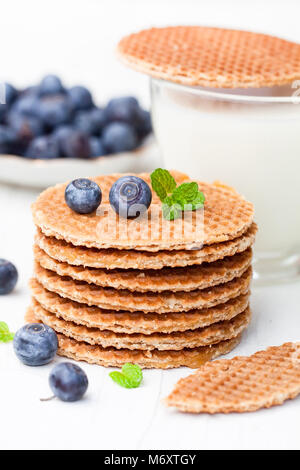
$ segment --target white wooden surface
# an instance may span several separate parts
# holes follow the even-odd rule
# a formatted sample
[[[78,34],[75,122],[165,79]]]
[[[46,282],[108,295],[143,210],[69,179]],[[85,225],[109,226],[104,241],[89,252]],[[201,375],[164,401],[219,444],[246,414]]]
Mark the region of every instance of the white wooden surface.
[[[27,448],[82,449],[178,449],[255,448],[300,448],[298,419],[300,398],[273,409],[242,415],[195,416],[181,414],[165,408],[161,401],[168,393],[179,378],[190,374],[187,368],[168,371],[145,371],[143,386],[134,390],[126,390],[114,384],[108,376],[109,370],[101,367],[81,363],[89,378],[89,389],[85,399],[73,404],[62,403],[57,400],[41,403],[38,398],[49,396],[48,375],[52,365],[36,368],[22,366],[15,356],[11,344],[0,344],[0,397],[1,409],[0,448],[5,449]],[[19,270],[20,278],[17,290],[9,296],[0,297],[0,320],[6,321],[13,331],[22,326],[24,313],[29,302],[28,280],[32,270],[32,246],[34,229],[31,219],[30,204],[36,196],[36,192],[15,187],[0,186],[1,223],[0,228],[0,257],[5,257],[15,262]],[[252,299],[253,321],[240,346],[230,355],[249,354],[270,345],[277,345],[290,340],[300,340],[300,283],[289,285],[254,289]]]

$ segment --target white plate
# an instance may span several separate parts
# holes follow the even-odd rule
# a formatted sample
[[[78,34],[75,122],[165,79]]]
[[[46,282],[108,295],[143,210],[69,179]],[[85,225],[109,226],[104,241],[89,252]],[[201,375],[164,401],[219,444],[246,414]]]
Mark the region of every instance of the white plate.
[[[152,136],[145,143],[142,147],[135,151],[100,157],[96,159],[69,159],[65,158],[50,160],[33,160],[11,155],[0,155],[0,181],[8,183],[39,188],[43,188],[77,178],[82,177],[94,176],[102,174],[108,174],[116,172],[136,172],[151,171],[161,165],[161,161],[157,146]]]

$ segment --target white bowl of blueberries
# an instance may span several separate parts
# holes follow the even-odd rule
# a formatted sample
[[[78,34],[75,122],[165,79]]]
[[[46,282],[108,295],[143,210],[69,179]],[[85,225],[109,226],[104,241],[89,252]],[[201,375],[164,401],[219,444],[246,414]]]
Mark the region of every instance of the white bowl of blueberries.
[[[159,166],[160,158],[153,138],[150,113],[142,108],[136,98],[131,96],[120,97],[112,99],[103,107],[96,106],[90,91],[84,86],[65,87],[58,76],[48,74],[39,84],[20,91],[10,84],[5,84],[5,104],[0,104],[0,181],[33,186],[40,188],[84,176],[91,176],[116,172],[129,172],[150,171]]]

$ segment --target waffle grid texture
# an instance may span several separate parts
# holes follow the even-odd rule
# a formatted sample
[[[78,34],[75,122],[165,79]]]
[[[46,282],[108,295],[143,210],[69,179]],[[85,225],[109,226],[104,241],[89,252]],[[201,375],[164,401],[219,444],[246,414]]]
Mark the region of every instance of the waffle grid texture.
[[[289,41],[268,35],[244,31],[198,26],[174,26],[176,27],[154,28],[141,31],[125,37],[118,43],[118,55],[124,63],[136,70],[154,77],[186,85],[219,88],[235,88],[268,87],[290,83],[295,80],[300,78],[300,45]]]
[[[300,343],[286,343],[280,346],[276,346],[257,352],[251,356],[242,356],[227,360],[220,360],[203,365],[193,374],[179,381],[172,392],[165,400],[167,406],[175,407],[181,411],[195,413],[214,413],[247,412],[282,404],[286,400],[296,397],[300,392]]]
[[[134,362],[142,367],[169,368],[183,366],[196,367],[233,349],[238,343],[251,318],[249,305],[252,252],[257,227],[253,221],[253,206],[229,187],[199,183],[206,196],[203,233],[201,242],[206,242],[204,246],[195,246],[193,218],[183,222],[189,229],[179,233],[175,223],[165,221],[172,233],[171,240],[166,238],[160,221],[155,239],[141,238],[141,224],[133,220],[122,220],[115,238],[100,231],[106,222],[116,217],[110,208],[87,216],[73,213],[64,202],[65,185],[59,185],[44,191],[33,205],[33,216],[37,229],[34,248],[34,276],[30,283],[32,302],[25,317],[27,321],[42,322],[52,327],[58,334],[60,355],[101,365],[120,367],[126,362]],[[109,188],[120,175],[116,174],[93,179],[100,185],[103,195],[102,204],[107,208]],[[154,193],[150,211],[161,211],[161,203]],[[178,184],[190,180],[182,173],[172,172]],[[150,183],[149,174],[140,174],[142,178]],[[128,231],[121,228],[124,223],[128,224]]]

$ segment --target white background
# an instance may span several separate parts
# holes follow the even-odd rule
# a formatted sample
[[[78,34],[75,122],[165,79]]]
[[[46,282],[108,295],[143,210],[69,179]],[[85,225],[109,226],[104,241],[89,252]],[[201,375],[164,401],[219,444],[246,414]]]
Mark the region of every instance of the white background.
[[[166,408],[160,403],[178,379],[189,374],[188,369],[169,371],[146,371],[143,386],[136,390],[125,390],[112,383],[108,376],[108,369],[82,364],[90,379],[89,391],[85,399],[75,404],[67,404],[56,401],[40,403],[39,398],[49,395],[47,377],[52,365],[34,369],[21,365],[14,356],[11,345],[0,345],[0,393],[1,411],[0,448],[137,449],[300,448],[298,419],[300,398],[279,407],[243,415],[193,416],[180,414]],[[123,67],[114,56],[115,45],[122,35],[151,25],[198,24],[243,28],[275,34],[300,42],[300,3],[296,1],[258,1],[142,0],[84,0],[21,1],[12,0],[1,2],[1,78],[23,86],[38,80],[44,73],[53,72],[60,74],[68,84],[82,83],[91,87],[100,102],[113,95],[130,92],[136,94],[148,103],[147,79]],[[20,281],[14,294],[0,299],[0,319],[7,322],[14,331],[23,324],[23,316],[30,299],[27,284],[32,268],[32,246],[34,229],[31,219],[30,204],[37,195],[36,191],[0,185],[0,256],[15,261],[20,273]],[[291,284],[253,290],[252,303],[254,317],[252,325],[234,354],[249,354],[266,346],[300,339],[300,284]]]

